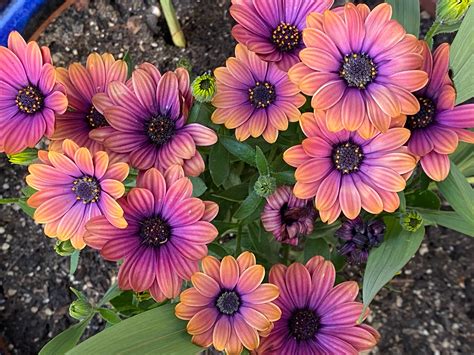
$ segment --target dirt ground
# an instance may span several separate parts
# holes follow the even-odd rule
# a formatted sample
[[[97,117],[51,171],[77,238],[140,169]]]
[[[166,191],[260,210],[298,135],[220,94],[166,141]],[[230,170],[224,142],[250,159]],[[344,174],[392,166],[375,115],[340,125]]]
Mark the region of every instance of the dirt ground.
[[[474,354],[473,252],[474,244],[470,238],[448,230],[432,228],[428,231],[421,249],[392,284],[394,290],[381,292],[373,302],[370,322],[382,333],[382,339],[374,354]],[[39,40],[43,44],[49,45],[56,65],[66,65],[74,61],[84,61],[90,51],[108,51],[121,57],[127,50],[136,64],[148,60],[163,69],[174,69],[181,58],[192,63],[193,73],[198,74],[223,64],[226,58],[233,53],[234,42],[230,35],[232,23],[228,13],[229,0],[174,0],[189,45],[182,50],[171,45],[162,20],[153,15],[154,1],[120,0],[102,0],[90,2],[80,0],[77,7],[71,7],[49,26]],[[35,354],[50,339],[75,322],[68,315],[68,306],[72,299],[69,287],[81,289],[94,300],[106,291],[116,274],[115,264],[102,261],[95,252],[86,249],[81,254],[78,270],[74,276],[69,276],[69,260],[58,256],[53,250],[54,242],[45,237],[41,228],[15,206],[0,206],[0,354]],[[26,169],[9,164],[5,157],[0,156],[0,197],[16,197],[22,187]],[[93,334],[104,326],[96,319],[87,331],[87,335]]]

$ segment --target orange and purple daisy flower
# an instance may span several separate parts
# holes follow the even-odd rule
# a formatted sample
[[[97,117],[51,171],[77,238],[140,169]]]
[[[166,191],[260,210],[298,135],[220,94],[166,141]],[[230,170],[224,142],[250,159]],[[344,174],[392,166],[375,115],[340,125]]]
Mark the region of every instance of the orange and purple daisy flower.
[[[427,73],[421,70],[422,60],[421,49],[415,36],[406,33],[405,29],[397,21],[391,20],[392,8],[388,3],[380,4],[371,11],[366,5],[356,5],[348,2],[344,7],[333,11],[326,11],[322,14],[314,13],[308,17],[308,26],[303,32],[303,40],[306,46],[300,53],[301,63],[296,64],[289,72],[290,77],[299,87],[303,93],[312,96],[312,107],[316,109],[327,110],[327,125],[329,130],[334,131],[346,130],[357,131],[363,138],[370,138],[378,131],[384,132],[389,129],[392,118],[404,114],[414,114],[419,111],[419,102],[411,93],[422,88],[427,83]]]
[[[104,259],[115,261],[124,260],[119,269],[118,280],[119,287],[124,290],[132,289],[137,292],[148,290],[157,302],[178,297],[183,280],[189,280],[195,271],[199,270],[198,261],[207,255],[207,244],[213,241],[218,234],[217,229],[209,222],[219,213],[217,204],[192,197],[192,182],[184,174],[183,169],[176,165],[169,168],[163,176],[155,167],[139,174],[136,188],[132,188],[126,196],[118,201],[124,212],[124,217],[128,224],[126,228],[119,229],[102,216],[92,219],[86,226],[87,232],[84,238],[87,245],[99,250]]]
[[[299,237],[312,233],[316,213],[311,200],[305,200],[297,198],[293,193],[291,186],[280,186],[273,194],[266,198],[267,201],[261,216],[262,223],[265,230],[272,233],[279,242],[293,245],[297,245],[299,241]]]
[[[94,217],[101,215],[117,228],[124,228],[128,225],[123,217],[123,211],[117,201],[126,191],[123,182],[128,175],[129,169],[128,165],[124,163],[109,164],[109,158],[106,152],[100,151],[92,155],[86,147],[80,147],[71,140],[64,140],[62,146],[63,153],[52,151],[40,151],[38,155],[43,164],[33,164],[28,167],[30,174],[26,178],[27,184],[37,190],[28,200],[29,206],[36,208],[34,215],[35,222],[45,224],[45,234],[50,237],[54,237],[62,241],[69,240],[76,249],[81,249],[85,246],[84,242],[85,224]]]
[[[474,127],[474,104],[466,104],[455,107],[456,92],[449,75],[449,45],[445,43],[439,46],[432,55],[426,43],[422,41],[424,63],[423,68],[429,75],[429,81],[427,86],[421,90],[416,92],[415,95],[420,104],[420,110],[413,114],[406,117],[405,127],[411,130],[411,136],[408,142],[408,148],[410,152],[420,157],[421,166],[427,175],[433,180],[442,181],[449,175],[450,163],[448,156],[456,150],[459,141],[474,143],[474,133],[467,128]]]
[[[304,46],[302,32],[306,26],[306,17],[313,12],[321,13],[332,6],[334,0],[268,0],[264,1],[252,0],[233,0],[230,13],[237,23],[232,30],[232,34],[237,41],[243,44],[265,61],[270,62],[275,62],[282,70],[287,71],[293,65],[299,62],[298,54]]]
[[[226,62],[226,67],[217,68],[214,73],[216,78],[217,92],[212,101],[216,108],[212,116],[212,122],[219,124],[223,124],[230,129],[235,128],[235,135],[238,140],[243,141],[250,137],[258,137],[262,135],[267,142],[274,143],[277,139],[279,131],[285,131],[288,127],[288,122],[297,122],[301,114],[298,108],[305,104],[305,97],[301,95],[297,86],[290,81],[287,74],[279,69],[275,63],[268,63],[260,59],[256,54],[249,51],[245,46],[238,44],[235,49],[236,57],[229,58]]]
[[[353,281],[343,282],[334,287],[336,272],[332,263],[319,256],[315,256],[304,265],[298,263],[294,263],[288,267],[281,264],[273,266],[270,272],[269,281],[280,288],[280,297],[274,302],[282,311],[281,319],[277,321],[270,335],[262,340],[262,345],[256,352],[261,355],[278,354],[299,354],[303,355],[320,354],[351,354],[356,355],[362,351],[369,350],[375,346],[380,336],[376,330],[367,325],[357,323],[362,313],[364,319],[369,315],[369,309],[363,314],[363,304],[355,301],[359,290],[357,283]]]
[[[241,354],[243,346],[249,350],[254,350],[258,348],[260,343],[260,336],[266,336],[273,326],[273,322],[278,321],[282,312],[273,302],[279,295],[278,287],[269,283],[262,284],[265,273],[264,267],[256,264],[255,256],[249,252],[244,252],[236,259],[231,256],[226,256],[220,261],[209,255],[202,260],[202,272],[196,272],[191,279],[193,287],[182,292],[180,296],[180,302],[176,307],[176,316],[181,319],[188,320],[187,331],[193,336],[192,340],[195,344],[205,347],[213,345],[216,350],[225,351],[229,354]]]
[[[293,190],[295,196],[302,199],[315,198],[315,205],[323,222],[333,223],[342,212],[348,219],[354,219],[360,214],[361,208],[370,213],[377,214],[383,211],[394,212],[398,207],[400,202],[397,193],[405,188],[406,183],[405,176],[410,174],[416,166],[416,159],[402,145],[406,143],[410,135],[410,131],[405,128],[391,128],[385,133],[378,133],[373,138],[367,139],[362,138],[358,133],[345,130],[334,132],[329,131],[326,125],[326,117],[324,112],[320,111],[303,114],[300,120],[300,125],[307,138],[303,140],[302,144],[289,148],[284,154],[283,158],[289,165],[297,168],[295,172],[296,183]]]
[[[0,148],[8,154],[18,153],[29,147],[34,147],[44,135],[49,137],[53,134],[55,121],[55,114],[61,114],[66,111],[68,102],[65,93],[64,87],[57,82],[55,70],[52,64],[50,53],[48,47],[41,47],[34,41],[27,43],[17,31],[10,33],[8,40],[8,47],[0,46],[0,122],[2,133],[0,137]]]
[[[124,83],[127,79],[127,64],[122,60],[115,60],[113,56],[107,53],[102,55],[93,53],[88,56],[85,68],[81,63],[74,63],[70,65],[68,69],[62,68],[57,68],[58,81],[66,87],[70,110],[56,117],[56,126],[54,134],[51,138],[52,142],[50,146],[50,150],[58,150],[61,146],[64,139],[71,139],[80,146],[86,147],[93,153],[104,149],[103,145],[98,141],[93,139],[94,135],[107,135],[111,128],[105,118],[93,105],[92,100],[95,94],[105,92],[109,83],[113,81],[119,81]],[[95,132],[106,129],[103,133]]]
[[[145,63],[133,72],[131,80],[127,84],[117,81],[110,83],[105,94],[96,94],[93,100],[94,105],[99,112],[103,114],[113,129],[103,141],[105,147],[115,153],[127,155],[130,163],[133,167],[144,170],[154,167],[163,172],[171,166],[177,164],[182,165],[187,176],[197,176],[205,170],[203,158],[197,150],[196,146],[208,146],[214,144],[217,140],[217,136],[213,130],[197,123],[186,124],[189,111],[192,105],[192,96],[187,69],[179,68],[174,72],[168,72],[163,75],[151,64]]]

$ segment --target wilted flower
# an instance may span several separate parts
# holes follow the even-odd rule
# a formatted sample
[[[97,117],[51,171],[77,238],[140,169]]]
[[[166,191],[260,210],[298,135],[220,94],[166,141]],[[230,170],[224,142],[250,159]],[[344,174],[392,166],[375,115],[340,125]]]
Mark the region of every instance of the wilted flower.
[[[58,81],[64,85],[67,91],[70,110],[61,115],[57,116],[55,132],[51,138],[52,142],[50,146],[50,150],[60,150],[62,143],[65,139],[71,139],[80,146],[86,147],[93,153],[105,149],[99,140],[92,138],[106,136],[110,133],[111,127],[102,114],[94,107],[92,100],[95,94],[105,92],[109,83],[113,81],[125,82],[127,78],[127,64],[122,60],[115,60],[113,56],[107,53],[102,55],[93,53],[88,56],[85,68],[81,63],[74,63],[70,65],[68,69],[62,68],[57,69]]]
[[[386,225],[380,220],[375,220],[364,222],[362,218],[359,216],[352,220],[348,220],[343,222],[341,227],[334,234],[339,238],[340,244],[338,250],[341,255],[346,256],[351,263],[360,264],[367,262],[368,255],[371,249],[379,246],[383,241]]]
[[[291,187],[287,186],[280,186],[273,194],[267,198],[267,202],[261,216],[262,223],[265,230],[272,233],[278,241],[297,246],[300,236],[310,235],[313,230],[313,226],[316,212],[311,201],[297,198],[293,193]]]
[[[411,130],[411,135],[407,145],[410,152],[420,157],[421,166],[426,174],[433,180],[442,181],[449,175],[450,163],[448,156],[456,150],[459,140],[474,143],[474,133],[467,128],[474,127],[474,104],[455,106],[456,92],[448,73],[449,67],[449,45],[445,43],[439,46],[432,55],[426,43],[422,41],[424,64],[423,68],[429,75],[429,81],[426,87],[414,94],[420,104],[420,109],[415,113],[406,117],[405,127]]]
[[[192,96],[189,83],[189,74],[185,69],[179,68],[174,72],[167,72],[162,76],[156,67],[148,63],[144,63],[134,71],[130,82],[126,84],[116,81],[109,84],[106,94],[95,94],[93,101],[94,105],[105,117],[114,130],[104,140],[105,147],[115,153],[126,154],[131,165],[141,170],[145,170],[154,167],[164,171],[174,164],[182,165],[187,176],[197,176],[205,170],[204,161],[195,146],[208,146],[214,144],[217,140],[217,136],[213,130],[197,123],[186,124],[188,114],[192,104]]]
[[[163,175],[156,169],[152,168],[138,176],[136,188],[132,188],[125,198],[118,201],[123,209],[128,226],[124,229],[118,229],[102,216],[92,219],[86,226],[87,232],[84,238],[87,245],[99,250],[104,259],[115,261],[124,259],[119,269],[118,282],[120,289],[126,290],[131,289],[137,292],[149,290],[154,299],[159,302],[179,295],[183,280],[189,280],[194,272],[198,271],[198,261],[207,255],[207,244],[213,241],[218,233],[216,229],[210,222],[218,213],[218,205],[192,197],[192,182],[184,176],[183,168],[174,165]]]
[[[28,147],[34,147],[44,135],[49,137],[53,134],[55,121],[55,114],[60,114],[66,111],[68,102],[62,86],[57,83],[55,70],[51,63],[51,56],[48,47],[40,48],[36,42],[32,41],[27,44],[18,32],[11,32],[8,39],[8,48],[0,46],[0,123],[1,127],[0,140],[0,150],[10,154],[16,154]]]
[[[462,18],[469,8],[473,2],[473,0],[438,0],[436,7],[436,19],[443,23],[450,24],[455,23],[462,19]]]
[[[403,214],[402,215],[400,221],[403,228],[408,231],[412,232],[416,232],[423,224],[423,218],[420,213],[416,212],[418,211],[412,210],[414,211],[408,211]]]
[[[284,160],[290,165],[297,168],[295,172],[296,184],[293,190],[296,197],[303,199],[315,197],[315,205],[319,212],[321,219],[325,222],[332,223],[337,219],[341,212],[349,219],[354,219],[360,214],[361,208],[373,214],[377,214],[383,211],[392,212],[398,208],[400,202],[397,192],[403,190],[406,184],[405,176],[410,174],[416,166],[416,159],[408,153],[406,148],[401,146],[408,140],[410,134],[409,130],[404,128],[391,128],[385,133],[378,133],[373,138],[365,139],[356,133],[345,130],[335,133],[329,131],[326,125],[326,117],[320,110],[313,113],[304,113],[299,121],[303,131],[307,137],[301,144],[290,148],[283,155]]]
[[[363,304],[355,301],[359,291],[357,283],[352,281],[343,282],[334,287],[336,273],[333,264],[319,256],[315,256],[307,262],[306,266],[296,262],[288,267],[281,264],[273,266],[270,272],[269,281],[280,288],[280,296],[275,302],[282,310],[281,320],[277,321],[270,335],[262,340],[261,346],[257,351],[258,355],[283,354],[351,354],[356,355],[363,351],[369,350],[374,347],[380,337],[377,331],[369,326],[358,322],[359,317],[366,318],[370,310],[363,311]]]
[[[225,256],[221,262],[212,256],[205,257],[202,261],[203,272],[196,272],[191,279],[193,287],[182,292],[180,296],[180,302],[176,307],[176,316],[181,319],[188,320],[187,331],[193,336],[192,340],[195,344],[205,347],[213,345],[216,350],[225,351],[229,354],[240,354],[242,350],[242,345],[249,350],[256,350],[260,343],[260,336],[265,335],[271,330],[273,323],[280,318],[281,310],[271,302],[278,297],[279,293],[278,289],[274,284],[262,283],[265,273],[264,266],[256,265],[255,256],[249,252],[244,252],[236,259],[231,256]]]
[[[216,91],[216,86],[215,81],[216,81],[213,75],[209,73],[206,73],[200,76],[199,76],[192,82],[191,86],[193,95],[196,100],[200,102],[210,102],[214,96]]]
[[[127,224],[123,216],[123,210],[116,201],[124,194],[125,188],[122,182],[127,177],[129,170],[128,164],[122,163],[109,164],[109,159],[107,153],[100,151],[92,155],[86,147],[81,148],[71,140],[65,140],[62,145],[62,153],[51,151],[39,151],[39,157],[43,164],[31,164],[28,169],[30,173],[26,178],[27,184],[37,190],[28,200],[28,205],[36,209],[34,213],[35,222],[45,224],[44,232],[47,236],[56,238],[62,241],[70,240],[75,249],[82,249],[85,245],[83,239],[85,231],[85,225],[91,218],[101,215],[107,220],[118,228],[124,228]]]
[[[232,34],[237,41],[245,45],[252,51],[258,54],[261,59],[271,62],[275,62],[282,70],[287,71],[291,66],[299,61],[298,54],[304,46],[302,32],[306,25],[306,17],[313,12],[321,13],[332,6],[334,0],[270,0],[260,1],[234,0],[229,13],[238,23],[232,28]]]
[[[351,131],[358,131],[359,135],[365,138],[369,138],[379,131],[385,132],[389,129],[392,119],[402,114],[415,114],[419,109],[419,104],[411,92],[421,89],[427,83],[427,73],[421,70],[422,60],[419,44],[415,36],[407,34],[402,25],[391,19],[392,9],[388,3],[380,4],[371,11],[366,5],[357,5],[348,2],[343,8],[337,11],[327,11],[323,14],[313,13],[308,18],[308,27],[304,30],[303,39],[307,47],[300,52],[301,62],[294,66],[289,73],[291,79],[298,84],[303,93],[312,96],[312,107],[319,110],[328,110],[326,118],[328,130],[335,132],[344,129]]]
[[[306,100],[299,92],[297,86],[291,83],[286,73],[278,69],[275,63],[267,63],[263,61],[241,44],[238,44],[235,49],[236,57],[229,58],[226,63],[226,67],[217,68],[214,73],[217,80],[217,92],[212,102],[216,109],[212,116],[212,122],[219,124],[223,124],[230,129],[236,128],[235,135],[238,140],[243,141],[250,137],[258,137],[262,135],[267,142],[274,143],[278,136],[278,132],[287,130],[289,122],[297,122],[301,114],[298,108],[302,106]]]

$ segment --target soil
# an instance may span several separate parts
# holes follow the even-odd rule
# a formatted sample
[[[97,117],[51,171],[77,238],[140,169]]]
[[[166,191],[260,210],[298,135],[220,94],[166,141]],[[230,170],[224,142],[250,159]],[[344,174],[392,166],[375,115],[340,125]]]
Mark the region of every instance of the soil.
[[[391,285],[392,290],[383,290],[374,300],[369,322],[380,331],[382,338],[373,354],[474,354],[474,302],[474,267],[472,263],[474,243],[469,237],[443,229],[430,228],[420,250]],[[45,45],[49,45],[56,65],[64,66],[74,61],[84,61],[90,51],[108,51],[120,57],[128,51],[134,62],[150,61],[163,70],[174,69],[180,60],[185,59],[192,64],[193,73],[198,74],[223,64],[228,56],[232,55],[235,43],[230,35],[232,21],[228,13],[229,0],[175,0],[178,15],[188,42],[187,48],[179,49],[172,45],[162,18],[158,18],[152,13],[157,1],[117,0],[102,0],[91,2],[80,0],[50,25],[38,41]],[[54,242],[43,235],[42,228],[15,206],[0,206],[0,354],[35,354],[53,337],[76,322],[68,316],[68,306],[73,299],[69,286],[82,290],[92,299],[97,300],[114,280],[116,273],[115,265],[104,261],[92,250],[82,250],[78,269],[73,277],[69,275],[69,259],[58,255],[53,250]],[[11,165],[5,157],[0,156],[0,198],[17,197],[24,185],[25,167]],[[86,337],[95,333],[104,327],[100,320],[95,320],[87,330]],[[428,27],[429,20],[424,20],[424,28]]]

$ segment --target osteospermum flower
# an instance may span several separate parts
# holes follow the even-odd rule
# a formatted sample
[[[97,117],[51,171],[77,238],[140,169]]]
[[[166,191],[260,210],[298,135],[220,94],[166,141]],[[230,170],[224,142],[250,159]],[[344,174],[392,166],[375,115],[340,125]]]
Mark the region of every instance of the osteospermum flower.
[[[8,39],[8,48],[0,45],[0,124],[2,128],[0,136],[0,150],[10,154],[14,154],[22,151],[27,147],[34,147],[45,134],[49,138],[54,132],[55,114],[65,113],[68,102],[62,86],[57,83],[55,71],[52,65],[50,52],[47,47],[40,48],[36,42],[32,41],[27,44],[18,32],[11,32]]]
[[[429,81],[426,87],[414,94],[420,104],[420,110],[413,114],[406,117],[405,127],[411,130],[411,136],[408,142],[408,149],[414,154],[421,157],[421,165],[426,174],[432,179],[438,181],[444,180],[449,175],[450,165],[448,155],[456,150],[459,140],[474,143],[474,132],[464,128],[474,127],[474,104],[455,106],[456,92],[448,73],[449,67],[449,44],[441,44],[432,55],[426,43],[422,40],[424,63],[423,69],[429,74]]]
[[[260,335],[265,335],[271,330],[274,321],[280,319],[281,311],[272,301],[278,297],[279,293],[277,286],[268,283],[262,284],[265,272],[264,266],[256,265],[255,256],[249,252],[244,252],[236,259],[231,256],[225,256],[221,262],[211,256],[205,257],[202,261],[203,272],[196,272],[191,279],[193,287],[182,292],[180,296],[180,302],[176,307],[176,316],[181,319],[188,320],[187,331],[193,336],[192,340],[195,344],[205,347],[213,346],[220,351],[225,351],[229,354],[240,354],[243,349],[242,345],[250,350],[255,350],[260,345]]]
[[[68,69],[62,68],[57,68],[58,81],[64,85],[67,91],[70,110],[61,115],[57,115],[55,132],[51,138],[52,142],[50,146],[50,150],[56,150],[60,148],[64,139],[71,139],[79,145],[89,148],[92,153],[104,149],[103,145],[92,137],[100,135],[107,135],[111,128],[105,118],[93,105],[92,99],[95,94],[105,92],[108,84],[113,81],[125,82],[127,78],[127,64],[121,60],[115,60],[111,54],[106,54],[100,55],[94,52],[88,56],[85,68],[81,63],[74,63],[70,65]]]
[[[278,69],[277,64],[264,62],[242,45],[238,44],[235,49],[236,57],[229,58],[226,62],[226,67],[217,68],[214,73],[217,81],[217,93],[212,102],[216,109],[212,116],[212,122],[219,124],[223,124],[230,129],[235,128],[235,137],[241,141],[246,140],[249,136],[256,137],[262,136],[269,143],[275,142],[278,136],[278,131],[285,131],[288,127],[288,122],[298,121],[300,114],[299,108],[305,103],[305,97],[299,93],[297,86],[290,82],[286,73]]]
[[[315,210],[310,200],[297,199],[294,195],[290,186],[280,186],[273,194],[266,198],[267,201],[261,216],[262,223],[265,230],[272,233],[278,241],[293,245],[298,245],[298,238],[309,234],[313,231],[313,227],[315,216]]]
[[[128,156],[128,160],[133,167],[143,170],[155,167],[163,171],[175,164],[183,165],[186,175],[196,176],[205,170],[203,159],[195,146],[206,146],[214,144],[217,140],[217,136],[213,130],[197,123],[186,124],[190,108],[192,104],[192,96],[189,83],[189,74],[185,69],[179,68],[174,72],[168,72],[163,75],[151,64],[145,63],[133,72],[131,80],[128,85],[118,81],[110,83],[105,94],[96,94],[93,100],[94,105],[105,117],[114,130],[108,133],[103,142],[107,149],[118,154],[124,154]]]
[[[265,61],[276,62],[282,70],[287,71],[291,66],[299,61],[298,54],[304,46],[302,32],[306,25],[306,16],[313,12],[321,13],[332,6],[334,0],[233,0],[233,4],[230,9],[230,13],[237,23],[232,30],[232,34],[237,41],[243,44],[256,53]]]
[[[335,236],[339,238],[340,246],[338,250],[340,254],[346,256],[349,261],[356,264],[366,263],[371,249],[379,246],[383,242],[385,230],[386,227],[383,221],[377,219],[366,222],[359,216],[352,220],[344,221],[339,229],[335,232]]]
[[[331,223],[337,219],[341,212],[349,219],[354,219],[359,215],[362,208],[370,213],[377,214],[383,211],[394,212],[398,207],[400,202],[397,193],[405,188],[406,182],[403,175],[410,174],[416,166],[416,160],[402,145],[408,140],[410,133],[408,129],[402,128],[393,128],[384,133],[378,133],[373,138],[365,139],[355,132],[351,132],[344,130],[336,133],[330,132],[326,126],[326,115],[320,111],[303,114],[300,123],[303,131],[307,137],[301,144],[290,148],[284,154],[283,159],[290,165],[297,168],[295,172],[296,184],[293,191],[296,197],[303,199],[315,197],[315,205],[323,221]]]
[[[353,281],[343,282],[334,287],[336,272],[332,263],[319,256],[315,256],[307,262],[306,266],[296,262],[288,267],[280,264],[272,267],[269,278],[270,282],[278,286],[280,290],[280,296],[275,302],[280,308],[282,312],[281,319],[275,323],[274,328],[268,337],[262,340],[262,344],[257,353],[262,355],[271,354],[299,354],[303,355],[320,354],[357,354],[362,351],[369,350],[374,347],[379,338],[378,332],[370,326],[358,323],[359,317],[363,314],[362,319],[366,318],[369,312],[362,313],[364,305],[355,301],[359,291],[357,283]]]
[[[164,176],[156,169],[152,168],[138,176],[136,188],[132,188],[125,198],[118,200],[124,211],[124,216],[128,224],[127,228],[119,229],[103,217],[94,218],[86,226],[87,232],[84,238],[87,245],[99,250],[104,259],[115,261],[123,259],[118,276],[119,287],[124,290],[131,289],[137,292],[149,290],[154,299],[159,302],[165,299],[172,299],[179,295],[183,280],[189,280],[194,272],[198,271],[198,261],[207,255],[207,244],[213,241],[218,234],[217,230],[210,222],[218,212],[217,204],[192,197],[192,182],[184,174],[183,169],[176,165],[167,170]]]
[[[27,184],[37,190],[28,200],[29,206],[35,208],[34,217],[36,222],[45,224],[45,234],[50,237],[55,237],[61,241],[70,240],[75,249],[82,249],[85,245],[83,239],[85,231],[85,224],[92,218],[100,215],[118,229],[126,227],[127,223],[123,217],[123,210],[115,200],[124,195],[125,189],[123,183],[129,172],[129,166],[124,163],[109,164],[109,158],[106,152],[100,151],[93,154],[85,147],[81,148],[71,140],[65,140],[62,145],[62,153],[51,151],[40,151],[38,155],[43,164],[31,164],[28,169],[30,173],[26,178]]]
[[[394,20],[390,20],[393,11],[389,4],[380,4],[371,11],[366,5],[357,5],[347,3],[340,11],[327,11],[322,14],[313,13],[308,18],[308,27],[304,30],[303,39],[307,47],[301,51],[300,56],[302,63],[296,64],[289,73],[291,79],[298,84],[302,92],[312,96],[312,106],[316,109],[327,110],[327,125],[330,131],[339,131],[343,129],[359,132],[362,137],[370,138],[378,131],[386,132],[389,128],[392,118],[404,114],[415,114],[419,109],[419,103],[411,92],[421,89],[427,83],[427,73],[420,70],[422,64],[421,49],[415,36],[406,33],[403,27]]]

